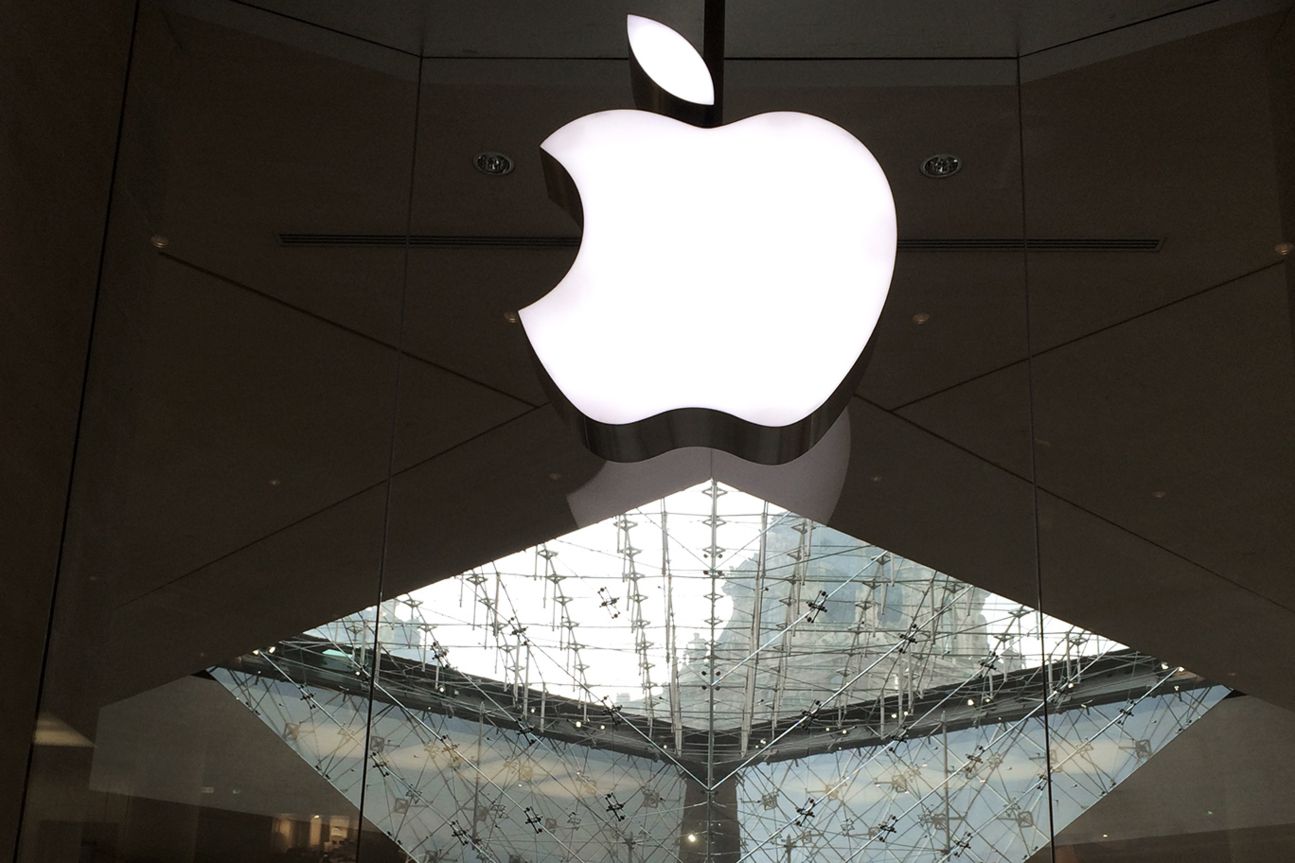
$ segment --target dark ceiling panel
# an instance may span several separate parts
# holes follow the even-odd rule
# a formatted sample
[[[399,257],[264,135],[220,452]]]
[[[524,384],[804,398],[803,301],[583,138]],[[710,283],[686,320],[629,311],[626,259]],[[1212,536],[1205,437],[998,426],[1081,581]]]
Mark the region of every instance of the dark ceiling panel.
[[[513,236],[574,236],[577,228],[565,211],[549,200],[540,159],[540,143],[564,124],[583,115],[608,109],[633,107],[626,62],[620,60],[594,61],[532,60],[487,61],[471,60],[424,60],[420,101],[419,138],[411,226],[414,233]],[[472,165],[476,153],[499,150],[514,159],[514,172],[504,176],[485,176]],[[343,222],[334,228],[350,230]]]
[[[404,258],[399,249],[285,250],[277,242],[278,231],[351,229],[380,233],[406,230],[416,102],[416,59],[369,46],[360,47],[389,65],[384,68],[287,44],[146,3],[142,7],[121,160],[122,192],[142,214],[144,243],[154,234],[167,239],[167,253],[232,281],[392,344],[397,339]],[[330,40],[355,41],[325,33]]]
[[[1030,438],[1029,368],[1026,362],[1019,362],[902,407],[896,411],[899,415],[1021,477],[1031,477],[1033,469],[1029,452]]]
[[[405,347],[411,352],[534,406],[548,401],[539,381],[522,326],[509,322],[508,316],[544,295],[560,281],[575,255],[574,249],[532,250],[463,249],[459,250],[419,250],[410,254],[410,290],[406,306]]]
[[[973,253],[928,255],[903,253],[899,256],[889,295],[874,336],[873,353],[858,392],[886,409],[901,406],[1019,361],[1026,355],[1022,255]],[[1019,385],[1014,393],[1001,392],[998,397],[1026,405],[1029,392]]]
[[[809,58],[886,58],[1014,57],[1148,22],[1174,19],[1173,13],[1204,5],[1198,0],[1101,0],[1094,2],[1003,0],[978,4],[952,4],[923,0],[861,4],[847,0],[811,0],[794,4],[752,0],[729,5],[727,20],[727,54],[732,57]],[[375,5],[342,0],[249,0],[247,5],[404,51],[432,56],[620,58],[626,56],[625,15],[631,13],[657,18],[680,31],[697,45],[701,40],[703,0],[639,0],[633,3],[561,2],[554,0],[511,0],[486,6],[455,0],[396,0]],[[1239,20],[1273,10],[1275,2],[1252,1],[1223,4],[1209,19]]]
[[[1285,778],[1285,765],[1295,762],[1295,714],[1251,697],[1227,698],[1161,750],[1141,768],[1057,836],[1060,845],[1112,844],[1124,853],[1100,859],[1133,859],[1138,843],[1196,833],[1225,854],[1232,832],[1285,826],[1288,839],[1295,806],[1295,790]],[[1214,859],[1192,856],[1191,860]]]
[[[6,5],[3,12],[6,61],[0,65],[0,92],[4,93],[6,121],[0,145],[0,288],[5,300],[0,321],[0,497],[0,570],[5,599],[0,602],[0,631],[5,632],[6,660],[0,681],[5,707],[0,713],[0,860],[16,854],[16,840],[60,548],[82,388],[126,72],[133,3],[111,0],[88,17],[77,3],[57,2]]]
[[[100,313],[101,334],[92,363],[95,386],[87,408],[74,503],[78,513],[69,564],[75,572],[110,583],[120,604],[381,480],[386,474],[395,392],[396,356],[394,350],[240,290],[157,254],[148,270],[106,282]]]
[[[1275,159],[1264,57],[1278,19],[1269,16],[1031,81],[1022,90],[1027,226],[1031,236],[1161,236],[1165,241],[1156,255],[1030,256],[1032,340],[1037,351],[1245,274],[1277,260],[1272,246],[1280,239]]]
[[[1043,492],[1039,498],[1039,532],[1041,587],[1044,613],[1094,629],[1111,638],[1288,709],[1295,708],[1295,694],[1290,690],[1288,669],[1295,660],[1295,612],[1197,566],[1114,523]]]
[[[701,0],[637,0],[630,2],[518,0],[485,4],[455,0],[400,0],[375,4],[341,0],[253,0],[257,6],[428,57],[555,57],[590,58],[626,56],[625,16],[628,12],[660,19],[700,44],[702,11]]]
[[[1285,280],[1280,266],[1039,356],[1034,363],[1039,485],[1294,610],[1295,588],[1288,575],[1295,570],[1295,504],[1290,493],[1295,486],[1295,384],[1291,375],[1292,349]]]
[[[950,4],[927,0],[859,4],[850,0],[813,0],[791,4],[762,1],[732,4],[729,14],[728,53],[741,57],[1013,57],[1195,5],[1200,0],[1100,0],[1093,2],[994,0],[988,3]]]

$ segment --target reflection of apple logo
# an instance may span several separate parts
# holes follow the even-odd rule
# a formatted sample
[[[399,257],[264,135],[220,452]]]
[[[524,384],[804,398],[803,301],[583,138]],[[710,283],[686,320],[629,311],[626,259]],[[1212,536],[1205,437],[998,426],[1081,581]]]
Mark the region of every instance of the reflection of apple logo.
[[[712,446],[760,463],[783,463],[803,453],[823,435],[843,409],[863,370],[868,343],[886,297],[896,252],[896,218],[890,189],[878,162],[854,136],[828,121],[798,112],[765,113],[713,128],[681,122],[679,116],[704,124],[714,91],[704,63],[683,37],[659,23],[630,16],[629,32],[637,105],[671,113],[613,109],[573,120],[541,144],[550,192],[582,224],[582,243],[571,269],[552,291],[519,314],[554,401],[577,424],[589,448],[612,461],[638,461],[680,446]]]

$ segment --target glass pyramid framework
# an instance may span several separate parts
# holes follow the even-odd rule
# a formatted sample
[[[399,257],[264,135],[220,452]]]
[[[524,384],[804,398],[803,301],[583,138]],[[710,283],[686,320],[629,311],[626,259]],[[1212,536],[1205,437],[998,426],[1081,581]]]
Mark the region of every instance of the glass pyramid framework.
[[[1023,861],[1229,692],[1182,670],[712,481],[360,612],[210,670],[212,675],[353,802],[414,860],[565,861]]]

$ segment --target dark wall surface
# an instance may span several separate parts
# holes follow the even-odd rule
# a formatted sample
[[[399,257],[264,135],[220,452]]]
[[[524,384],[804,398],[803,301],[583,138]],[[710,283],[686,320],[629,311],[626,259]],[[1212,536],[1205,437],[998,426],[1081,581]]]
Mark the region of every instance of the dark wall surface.
[[[64,0],[36,3],[6,1],[0,4],[0,31],[5,32],[6,60],[0,67],[0,94],[6,118],[0,134],[0,287],[4,297],[4,313],[0,315],[0,401],[5,419],[0,426],[0,582],[0,632],[4,633],[7,654],[0,680],[0,860],[12,855],[35,715],[40,674],[67,495],[131,33],[134,2],[114,0],[88,8]]]
[[[362,826],[363,863],[399,859],[395,801],[403,775],[378,769],[376,686],[335,733],[364,782],[345,793],[298,742],[302,723],[255,717],[258,701],[196,677],[404,595],[702,480],[716,469],[708,454],[692,480],[597,463],[548,405],[515,314],[560,281],[575,252],[567,216],[547,200],[536,142],[576,116],[629,104],[620,16],[528,0],[526,12],[447,15],[443,0],[385,4],[283,0],[115,0],[82,8],[64,0],[0,0],[0,327],[0,639],[0,863],[10,859],[23,807],[22,860],[249,860],[280,851],[272,825],[345,819]],[[730,7],[726,109],[732,117],[791,108],[830,118],[867,143],[892,181],[904,247],[877,332],[877,351],[849,408],[848,440],[825,525],[999,596],[998,615],[1035,608],[1043,662],[1044,613],[1067,645],[1096,634],[1253,697],[1227,699],[1211,725],[1254,759],[1214,762],[1225,748],[1195,724],[1155,769],[1063,828],[1043,796],[1025,813],[1055,859],[1295,859],[1295,816],[1271,792],[1295,706],[1295,542],[1292,345],[1294,260],[1274,248],[1295,226],[1295,24],[1290,0],[1200,4],[1185,0],[1068,0],[1036,13],[1026,0],[999,0],[956,40],[931,0],[894,0],[862,17],[829,0],[783,27],[768,1]],[[1068,772],[1065,714],[1046,712],[1043,737],[1016,751],[1065,799],[1084,770]],[[697,37],[701,0],[647,0],[662,19]],[[949,147],[964,164],[956,179],[923,177],[918,159]],[[509,178],[479,173],[472,156],[488,145],[518,157]],[[418,839],[456,860],[464,840],[447,824]],[[774,482],[741,490],[807,516]],[[447,797],[459,761],[445,750],[433,773]],[[1105,756],[1131,758],[1151,739],[1108,744]],[[405,765],[434,763],[422,742],[404,748]],[[533,839],[525,807],[509,817],[523,840]],[[354,674],[383,668],[362,648]],[[564,755],[539,775],[565,777]],[[595,797],[596,822],[617,828]]]

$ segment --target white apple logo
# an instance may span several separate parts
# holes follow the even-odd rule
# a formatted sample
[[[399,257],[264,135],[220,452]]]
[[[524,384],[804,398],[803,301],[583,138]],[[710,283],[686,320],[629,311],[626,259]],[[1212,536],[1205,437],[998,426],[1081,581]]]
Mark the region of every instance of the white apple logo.
[[[849,132],[821,118],[794,112],[765,113],[709,129],[643,110],[611,110],[577,118],[550,135],[542,144],[553,197],[567,204],[583,227],[582,243],[570,271],[550,293],[519,312],[527,337],[558,402],[578,423],[590,448],[612,460],[637,461],[680,446],[711,446],[763,463],[784,463],[812,446],[839,415],[863,368],[861,360],[887,295],[896,251],[896,217],[889,183],[870,151]],[[655,21],[629,16],[631,57],[675,103],[703,107],[714,100],[706,65],[682,36]]]

